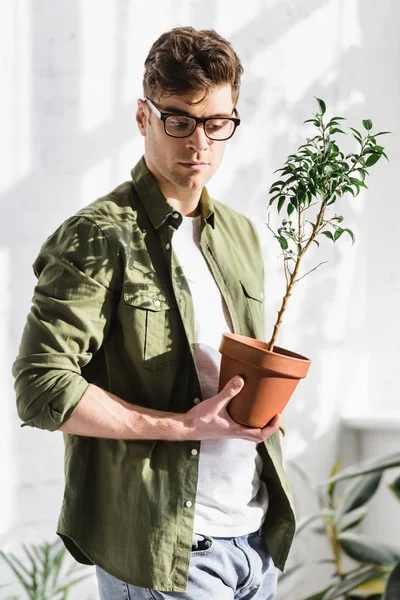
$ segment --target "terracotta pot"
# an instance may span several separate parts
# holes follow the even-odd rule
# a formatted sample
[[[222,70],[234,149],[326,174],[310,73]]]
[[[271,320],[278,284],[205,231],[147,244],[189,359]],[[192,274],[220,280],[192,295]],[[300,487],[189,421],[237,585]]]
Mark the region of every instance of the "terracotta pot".
[[[305,357],[287,350],[277,347],[272,351],[267,350],[267,343],[259,340],[236,334],[225,333],[222,338],[219,350],[222,355],[219,382],[219,391],[236,375],[241,375],[246,382],[242,390],[228,405],[228,411],[231,417],[240,424],[258,428],[264,427],[276,414],[281,413],[292,395],[300,379],[306,377],[311,361]]]

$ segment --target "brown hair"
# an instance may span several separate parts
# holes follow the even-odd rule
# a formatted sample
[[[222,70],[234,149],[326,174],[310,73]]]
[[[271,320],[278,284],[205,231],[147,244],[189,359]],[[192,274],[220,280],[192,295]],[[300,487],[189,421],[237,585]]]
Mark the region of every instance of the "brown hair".
[[[192,27],[177,27],[161,35],[154,43],[145,61],[145,69],[143,83],[144,96],[155,99],[163,95],[182,95],[192,92],[204,91],[206,96],[212,87],[227,84],[232,85],[232,98],[235,105],[239,96],[240,80],[243,70],[240,59],[229,42],[213,30],[196,30]]]

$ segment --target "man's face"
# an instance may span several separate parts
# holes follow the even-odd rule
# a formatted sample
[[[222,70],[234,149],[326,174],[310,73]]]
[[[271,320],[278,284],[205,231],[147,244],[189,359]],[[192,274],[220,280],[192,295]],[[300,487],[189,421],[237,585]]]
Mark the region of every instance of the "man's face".
[[[137,120],[141,132],[145,137],[145,158],[147,166],[155,176],[163,191],[178,197],[193,193],[200,192],[203,187],[210,179],[220,165],[226,146],[226,141],[213,141],[206,136],[202,124],[198,125],[194,132],[187,138],[174,138],[167,135],[164,130],[164,124],[141,99],[138,103]],[[205,97],[203,93],[190,94],[183,96],[174,95],[151,99],[157,108],[163,113],[182,113],[197,117],[232,116],[233,105],[231,85],[225,85],[220,87],[216,87]],[[188,100],[192,102],[204,98],[199,104],[188,104]]]

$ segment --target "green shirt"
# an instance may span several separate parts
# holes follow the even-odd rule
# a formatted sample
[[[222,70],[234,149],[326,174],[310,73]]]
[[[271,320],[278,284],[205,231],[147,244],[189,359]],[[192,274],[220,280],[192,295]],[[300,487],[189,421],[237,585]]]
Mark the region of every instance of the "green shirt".
[[[188,285],[171,249],[171,239],[183,219],[167,202],[142,158],[132,171],[132,179],[96,201],[65,222],[44,244],[34,264],[37,279],[32,306],[23,334],[19,354],[13,366],[19,416],[26,425],[55,431],[69,418],[87,389],[89,383],[93,383],[131,403],[163,411],[187,412],[201,392],[194,356],[195,337],[193,307]],[[123,581],[140,587],[179,592],[186,589],[191,549],[198,471],[199,454],[191,454],[193,448],[200,450],[200,442],[132,441],[104,439],[65,434],[65,491],[57,531],[72,554],[79,562],[97,565]],[[254,227],[248,219],[218,202],[212,202],[204,188],[201,199],[202,220],[201,249],[228,307],[235,333],[264,339],[263,266],[259,243]],[[270,500],[263,531],[276,567],[283,569],[295,530],[291,497],[282,461],[279,433],[257,446],[263,460],[262,479],[266,482]]]

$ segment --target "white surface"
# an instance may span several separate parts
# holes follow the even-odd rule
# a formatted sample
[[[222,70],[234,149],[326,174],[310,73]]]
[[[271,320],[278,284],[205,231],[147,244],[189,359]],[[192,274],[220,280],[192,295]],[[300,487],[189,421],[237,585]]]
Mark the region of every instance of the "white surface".
[[[342,418],[343,425],[347,428],[357,430],[366,430],[364,431],[372,430],[378,433],[386,430],[393,431],[400,431],[400,412],[394,412],[388,411],[381,414],[374,414],[355,416],[347,416]]]

